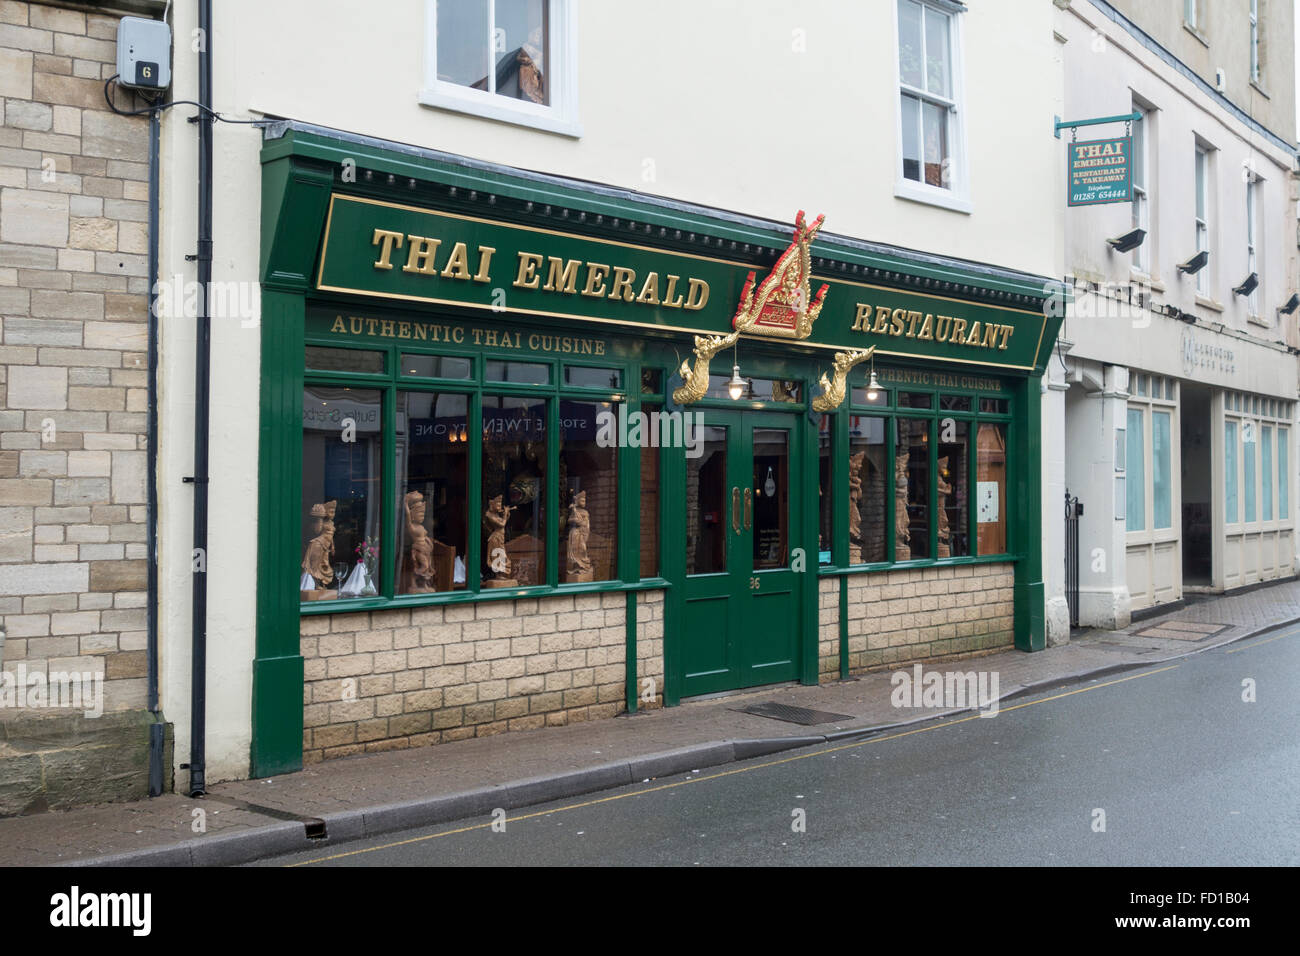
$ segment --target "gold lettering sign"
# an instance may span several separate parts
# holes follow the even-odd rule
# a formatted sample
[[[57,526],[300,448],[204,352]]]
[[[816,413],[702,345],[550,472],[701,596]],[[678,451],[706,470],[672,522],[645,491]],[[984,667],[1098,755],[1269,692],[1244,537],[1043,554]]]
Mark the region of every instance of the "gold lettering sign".
[[[607,342],[602,339],[558,334],[532,333],[525,337],[521,331],[489,329],[462,325],[450,325],[433,322],[394,320],[340,314],[335,316],[330,328],[331,333],[356,336],[365,336],[433,343],[470,344],[508,349],[527,349],[537,352],[578,355],[605,356],[608,351]]]
[[[659,273],[652,271],[640,277],[633,268],[581,260],[565,260],[535,252],[520,251],[514,264],[512,287],[562,295],[615,299],[623,302],[696,311],[704,309],[710,299],[707,281],[687,276],[685,294],[678,288],[684,277],[668,274],[661,285]],[[384,271],[393,270],[396,250],[406,249],[406,260],[400,271],[437,280],[491,282],[492,257],[497,249],[480,245],[472,252],[464,242],[456,242],[446,249],[441,238],[420,236],[375,227],[371,244],[379,251],[372,263],[374,269]]]
[[[970,322],[966,318],[898,309],[890,310],[884,306],[873,307],[867,303],[858,303],[850,330],[864,334],[891,337],[902,337],[980,348],[1006,350],[1014,328],[1009,325],[978,320]]]

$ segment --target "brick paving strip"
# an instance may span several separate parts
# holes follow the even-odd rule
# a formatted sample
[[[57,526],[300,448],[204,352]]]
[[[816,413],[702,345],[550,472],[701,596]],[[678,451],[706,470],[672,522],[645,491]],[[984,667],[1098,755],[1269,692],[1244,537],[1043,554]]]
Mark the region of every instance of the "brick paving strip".
[[[283,777],[216,784],[207,797],[198,800],[172,794],[129,804],[114,804],[0,820],[0,862],[6,865],[230,865],[276,854],[491,813],[494,808],[513,809],[796,748],[812,746],[942,716],[944,711],[897,709],[890,704],[892,668],[815,687],[789,686],[692,702],[680,707],[605,720],[326,761]],[[1293,580],[1239,595],[1205,598],[1168,614],[1140,621],[1123,631],[1085,631],[1065,645],[1032,654],[1010,651],[924,665],[927,670],[997,671],[1002,699],[1058,684],[1151,665],[1236,641],[1276,626],[1300,621],[1300,581]],[[759,699],[853,716],[849,721],[809,728],[738,712],[737,708]],[[1202,634],[1202,641],[1144,635],[1152,629]],[[206,811],[206,834],[192,832],[195,809]],[[323,823],[327,837],[308,839],[308,828]],[[1228,628],[1206,636],[1206,624]]]

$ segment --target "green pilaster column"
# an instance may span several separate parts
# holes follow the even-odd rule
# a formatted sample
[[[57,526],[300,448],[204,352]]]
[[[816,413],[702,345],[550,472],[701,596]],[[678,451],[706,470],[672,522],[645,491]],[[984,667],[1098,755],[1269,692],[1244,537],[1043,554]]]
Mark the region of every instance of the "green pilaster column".
[[[1028,377],[1020,383],[1015,404],[1017,411],[1013,422],[1015,451],[1012,492],[1013,514],[1017,516],[1015,552],[1021,556],[1015,566],[1014,601],[1015,647],[1026,652],[1045,649],[1045,585],[1043,579],[1041,395],[1040,377]]]

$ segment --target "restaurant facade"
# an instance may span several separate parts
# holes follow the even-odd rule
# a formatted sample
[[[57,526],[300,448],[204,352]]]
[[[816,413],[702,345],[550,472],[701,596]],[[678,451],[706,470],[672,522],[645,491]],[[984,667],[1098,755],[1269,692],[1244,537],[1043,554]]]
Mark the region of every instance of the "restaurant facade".
[[[787,225],[297,124],[269,127],[261,155],[263,182],[256,656],[253,673],[252,775],[268,775],[318,759],[603,717],[756,686],[837,679],[885,664],[1044,643],[1039,421],[1041,376],[1061,322],[1060,289],[1041,277],[822,233],[823,219],[798,212]]]

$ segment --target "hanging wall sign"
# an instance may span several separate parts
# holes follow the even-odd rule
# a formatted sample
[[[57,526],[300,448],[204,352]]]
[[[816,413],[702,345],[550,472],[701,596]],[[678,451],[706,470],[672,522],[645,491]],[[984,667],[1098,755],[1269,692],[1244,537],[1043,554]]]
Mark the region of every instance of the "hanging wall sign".
[[[1069,143],[1067,149],[1068,207],[1132,201],[1132,140],[1131,135],[1113,138]]]

